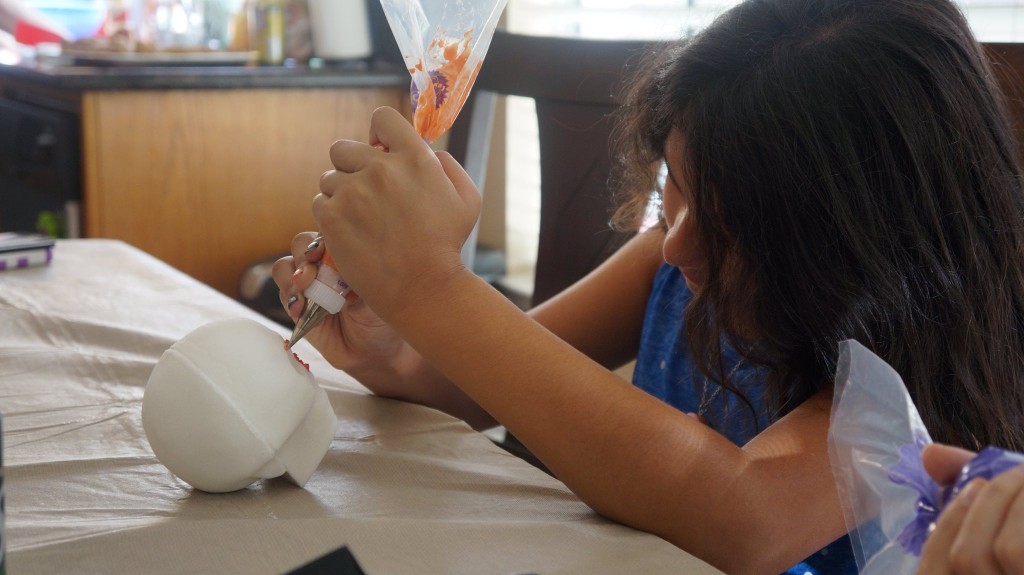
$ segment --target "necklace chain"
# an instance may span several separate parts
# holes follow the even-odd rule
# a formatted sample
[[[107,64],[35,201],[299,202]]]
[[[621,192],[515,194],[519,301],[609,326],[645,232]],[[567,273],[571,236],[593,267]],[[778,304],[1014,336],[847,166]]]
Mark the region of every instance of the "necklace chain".
[[[698,416],[705,419],[710,407],[711,402],[715,400],[720,395],[723,388],[721,384],[716,384],[714,389],[709,396],[708,393],[710,378],[704,376],[701,394],[701,400],[698,409]],[[727,375],[726,380],[731,380],[744,361],[741,357]]]

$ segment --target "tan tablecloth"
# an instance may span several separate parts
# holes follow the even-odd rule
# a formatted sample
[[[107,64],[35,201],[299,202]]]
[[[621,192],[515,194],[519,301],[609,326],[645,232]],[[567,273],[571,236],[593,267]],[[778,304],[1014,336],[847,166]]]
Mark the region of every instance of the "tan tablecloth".
[[[283,573],[346,544],[368,575],[412,573],[714,573],[718,572],[660,539],[602,519],[583,504],[559,482],[505,452],[460,421],[428,408],[370,396],[357,382],[332,368],[304,341],[295,348],[327,391],[340,421],[332,447],[304,490],[281,479],[264,481],[238,492],[216,495],[195,491],[169,473],[153,456],[141,427],[140,411],[145,381],[162,352],[185,333],[213,319],[242,316],[256,318],[286,336],[289,332],[221,294],[124,243],[105,240],[59,241],[50,267],[0,272],[0,406],[3,428],[9,572],[15,575],[38,573]]]

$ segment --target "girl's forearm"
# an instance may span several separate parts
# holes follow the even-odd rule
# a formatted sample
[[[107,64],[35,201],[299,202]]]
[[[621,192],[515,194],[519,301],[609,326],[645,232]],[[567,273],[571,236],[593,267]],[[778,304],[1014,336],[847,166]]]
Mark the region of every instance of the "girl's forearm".
[[[583,355],[530,318],[485,282],[463,269],[435,283],[430,295],[418,292],[414,303],[386,310],[388,322],[435,367],[513,433],[588,505],[610,518],[658,535],[729,572],[780,572],[841,534],[842,520],[829,471],[823,430],[827,428],[827,407],[786,419],[780,431],[762,434],[752,451],[741,450],[702,424],[636,388]]]
[[[475,429],[480,430],[496,426],[498,422],[411,347],[407,346],[396,361],[385,367],[375,365],[365,370],[349,370],[349,374],[375,394],[381,396],[420,404],[440,410],[465,421]]]
[[[654,231],[637,236],[588,276],[560,294],[528,312],[533,319],[559,338],[607,368],[614,368],[634,358],[646,302],[654,276],[661,262],[661,233]],[[498,425],[493,418],[411,347],[406,346],[398,358],[383,369],[377,364],[370,366],[371,371],[358,372],[350,369],[349,373],[379,395],[420,403],[440,409],[465,420],[476,429],[484,429]]]
[[[687,484],[704,486],[698,496],[675,493],[684,499],[695,499],[691,510],[699,517],[700,501],[727,500],[726,493],[715,493],[724,482],[710,480],[742,464],[743,452],[703,426],[661,402],[635,389],[537,324],[487,284],[466,271],[453,274],[429,296],[418,293],[415,305],[406,305],[386,317],[421,354],[520,439],[559,477],[592,508],[610,517],[667,537],[681,524],[688,524],[675,505],[666,505],[665,493]],[[694,456],[714,444],[719,465],[710,465]],[[711,544],[713,529],[693,529],[695,537]],[[667,447],[676,452],[671,466],[663,459]],[[687,541],[687,548],[703,546],[697,541]]]

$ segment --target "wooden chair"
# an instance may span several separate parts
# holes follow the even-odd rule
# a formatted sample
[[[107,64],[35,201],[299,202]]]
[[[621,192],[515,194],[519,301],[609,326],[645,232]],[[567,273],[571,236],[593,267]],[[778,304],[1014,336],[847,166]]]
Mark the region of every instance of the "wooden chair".
[[[470,96],[449,134],[448,150],[462,163],[482,191],[484,180],[496,97],[500,95],[527,96],[536,102],[541,163],[541,207],[536,274],[532,305],[537,305],[587,274],[627,240],[629,235],[612,231],[608,224],[614,203],[608,183],[611,161],[608,144],[612,123],[610,116],[617,104],[623,83],[647,43],[638,41],[612,41],[526,36],[499,31],[494,36]],[[464,249],[464,259],[471,265],[476,247],[475,233]]]
[[[537,305],[569,286],[600,264],[630,237],[608,227],[615,201],[608,183],[612,162],[608,144],[613,126],[611,115],[618,104],[624,82],[648,43],[639,41],[612,41],[524,36],[497,30],[469,98],[449,134],[448,151],[464,165],[479,189],[483,190],[496,98],[501,95],[529,97],[535,100],[539,133],[541,185],[540,229],[532,305]],[[510,433],[500,444],[509,451],[545,469]],[[463,260],[472,267],[477,247],[475,231],[463,250]]]
[[[448,149],[471,174],[479,189],[483,190],[496,97],[503,94],[533,98],[536,104],[540,142],[541,172],[541,218],[536,274],[532,305],[541,303],[592,270],[628,238],[611,230],[607,224],[613,206],[607,182],[611,163],[608,147],[611,124],[609,116],[617,105],[622,86],[648,42],[633,41],[609,41],[528,36],[496,31],[469,99],[450,131]],[[1024,44],[988,43],[984,48],[996,63],[999,81],[1007,92],[1020,137],[1024,141]],[[472,264],[476,248],[475,232],[464,248],[464,260]]]
[[[1024,163],[1024,43],[983,43],[986,54],[992,63],[997,80],[1006,97],[1006,101],[1020,147],[1021,158]]]

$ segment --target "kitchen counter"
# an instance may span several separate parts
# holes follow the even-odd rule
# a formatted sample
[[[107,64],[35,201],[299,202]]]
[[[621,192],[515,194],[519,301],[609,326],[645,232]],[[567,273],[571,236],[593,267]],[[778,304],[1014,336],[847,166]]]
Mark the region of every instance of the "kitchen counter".
[[[55,139],[62,154],[71,149],[70,177],[61,179],[66,192],[52,204],[64,205],[69,230],[78,230],[81,237],[120,239],[157,257],[229,296],[239,297],[239,278],[250,263],[284,253],[295,233],[315,229],[310,207],[322,173],[330,168],[329,146],[338,139],[366,140],[373,109],[389,105],[410,116],[409,73],[396,62],[314,68],[303,66],[81,66],[42,61],[0,66],[0,124],[6,134],[42,130],[24,142],[0,146],[0,173],[17,178],[21,191],[0,190],[0,211],[37,202],[41,179],[25,173],[27,158],[49,159]],[[35,118],[56,116],[75,128],[55,135],[39,127]],[[16,117],[3,117],[5,111],[15,110]],[[22,230],[33,226],[31,214]]]
[[[178,66],[172,65],[139,66],[133,65],[88,66],[65,63],[58,58],[7,65],[0,64],[0,78],[18,79],[49,88],[65,90],[104,90],[195,89],[323,88],[384,87],[409,87],[410,79],[408,72],[398,64],[387,62],[361,62],[343,65],[307,66],[203,65]]]

